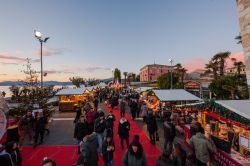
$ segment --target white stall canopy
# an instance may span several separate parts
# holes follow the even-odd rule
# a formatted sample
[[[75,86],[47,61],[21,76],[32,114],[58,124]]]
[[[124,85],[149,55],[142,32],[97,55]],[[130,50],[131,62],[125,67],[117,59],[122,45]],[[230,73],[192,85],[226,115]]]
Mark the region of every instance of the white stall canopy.
[[[231,111],[235,112],[235,113],[240,115],[248,119],[250,119],[250,100],[219,100],[215,101],[215,102],[230,110]]]
[[[57,92],[56,95],[56,96],[60,96],[75,95],[81,95],[85,92],[86,88],[77,88],[75,89],[69,88],[65,89],[63,89]]]
[[[153,90],[154,94],[157,96],[160,101],[202,101],[202,99],[190,93],[183,89],[168,89],[166,90]]]

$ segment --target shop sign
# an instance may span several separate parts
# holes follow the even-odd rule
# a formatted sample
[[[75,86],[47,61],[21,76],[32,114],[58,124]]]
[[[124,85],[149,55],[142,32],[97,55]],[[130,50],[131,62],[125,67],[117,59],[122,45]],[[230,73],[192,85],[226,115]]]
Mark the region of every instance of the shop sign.
[[[241,166],[241,164],[240,164],[234,160],[228,155],[224,152],[220,151],[222,150],[217,150],[217,151],[213,156],[213,158],[219,166]]]
[[[200,84],[198,82],[190,81],[188,82],[184,85],[185,88],[190,89],[200,89]]]

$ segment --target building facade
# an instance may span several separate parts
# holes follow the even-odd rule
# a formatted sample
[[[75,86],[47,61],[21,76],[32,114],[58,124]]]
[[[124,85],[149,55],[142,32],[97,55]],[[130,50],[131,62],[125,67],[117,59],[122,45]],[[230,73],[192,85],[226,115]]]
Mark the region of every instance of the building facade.
[[[245,69],[247,80],[248,86],[248,90],[250,93],[250,0],[236,0],[238,9],[239,16],[240,30],[242,32],[240,32],[242,44],[244,50],[245,58]]]
[[[232,67],[230,68],[226,68],[225,70],[225,74],[228,75],[234,75],[238,73],[238,71],[237,67]],[[241,75],[246,74],[245,69],[245,65],[243,66],[239,69],[240,71],[240,73]]]
[[[161,75],[171,72],[171,69],[175,67],[173,67],[164,65],[156,64],[150,64],[152,65],[147,65],[140,69],[140,81],[143,82],[155,82]]]

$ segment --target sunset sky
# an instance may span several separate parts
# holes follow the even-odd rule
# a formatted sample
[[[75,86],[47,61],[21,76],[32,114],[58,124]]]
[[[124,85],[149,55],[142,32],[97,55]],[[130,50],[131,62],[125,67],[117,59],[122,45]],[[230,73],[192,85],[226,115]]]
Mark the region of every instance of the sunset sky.
[[[215,53],[223,51],[229,51],[243,60],[242,45],[236,44],[235,37],[240,33],[238,15],[235,0],[116,0],[81,0],[83,1],[65,0],[55,1],[49,0],[38,1],[30,0],[10,0],[12,1],[1,0],[0,13],[0,81],[11,80],[19,80],[24,78],[21,72],[24,68],[25,58],[31,58],[32,62],[33,68],[40,72],[39,52],[40,46],[38,41],[34,37],[33,33],[35,29],[42,32],[45,37],[49,36],[50,38],[44,47],[44,70],[48,72],[48,76],[43,79],[46,81],[50,80],[67,81],[70,76],[78,76],[88,78],[108,78],[112,76],[111,69],[116,67],[123,71],[139,73],[139,69],[145,65],[155,63],[170,65],[167,59],[172,58],[175,63],[181,63],[190,71],[195,69],[204,67],[204,65]]]

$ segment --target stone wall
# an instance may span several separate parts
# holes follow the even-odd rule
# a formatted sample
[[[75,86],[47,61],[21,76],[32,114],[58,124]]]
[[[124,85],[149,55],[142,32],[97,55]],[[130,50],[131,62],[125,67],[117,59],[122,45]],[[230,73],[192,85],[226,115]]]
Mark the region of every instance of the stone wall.
[[[239,14],[239,19],[240,27],[241,33],[240,31],[241,36],[242,44],[244,51],[245,57],[246,71],[248,86],[249,93],[250,91],[250,0],[236,0]]]

